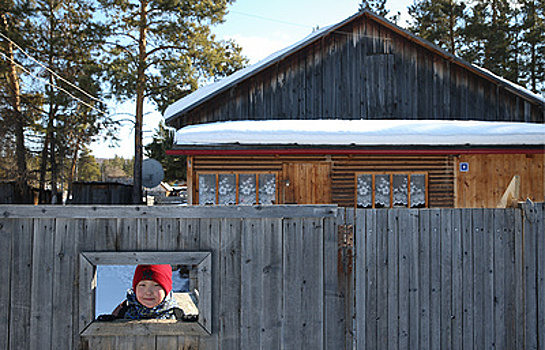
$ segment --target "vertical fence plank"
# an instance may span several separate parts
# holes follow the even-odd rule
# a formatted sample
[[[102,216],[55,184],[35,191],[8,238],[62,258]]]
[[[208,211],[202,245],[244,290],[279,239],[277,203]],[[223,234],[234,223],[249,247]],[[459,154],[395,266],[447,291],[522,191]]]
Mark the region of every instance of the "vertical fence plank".
[[[506,249],[506,233],[504,229],[504,215],[500,215],[506,211],[492,210],[493,216],[493,237],[490,238],[494,241],[494,258],[493,262],[494,278],[494,289],[493,293],[494,307],[494,321],[495,327],[494,344],[497,349],[507,349],[507,344],[505,322],[506,305],[505,286],[505,276],[508,272],[505,262],[505,256],[504,252]]]
[[[303,323],[301,311],[302,303],[302,297],[301,292],[303,288],[302,283],[302,266],[305,264],[303,254],[303,240],[302,219],[286,219],[284,221],[283,236],[284,234],[283,243],[284,257],[283,261],[284,275],[283,285],[284,315],[285,320],[284,331],[283,348],[290,349],[303,349],[303,334],[306,330],[303,327]]]
[[[388,331],[389,335],[388,340],[388,348],[393,349],[397,349],[399,346],[399,268],[399,224],[396,211],[388,210],[388,262],[388,307]]]
[[[460,286],[461,292],[463,312],[462,319],[462,333],[461,348],[469,350],[475,349],[474,344],[474,320],[475,314],[474,293],[474,264],[473,257],[475,252],[474,241],[473,218],[472,215],[473,211],[461,210],[461,229],[462,261],[462,281]]]
[[[338,247],[338,240],[337,235],[338,223],[342,221],[342,217],[336,218],[326,218],[324,224],[324,253],[324,275],[325,311],[324,318],[326,323],[324,337],[325,349],[334,349],[345,350],[345,334],[347,321],[344,317],[344,298],[339,281],[339,274],[338,255],[337,251]]]
[[[79,261],[79,253],[76,246],[76,238],[79,232],[83,231],[83,221],[80,219],[57,219],[55,229],[54,252],[54,284],[55,292],[53,296],[52,337],[57,348],[71,349],[75,347],[73,341],[73,337],[67,337],[66,334],[73,334],[77,328],[77,317],[78,311],[74,302],[79,292],[78,288],[79,282],[77,278],[76,267],[75,261]],[[65,288],[58,288],[61,284]]]
[[[464,314],[463,307],[463,294],[465,287],[463,283],[463,254],[462,237],[463,233],[462,222],[462,211],[457,209],[452,211],[452,276],[452,310],[451,314],[452,334],[452,349],[462,349],[463,341],[463,318]]]
[[[494,255],[495,251],[494,232],[494,217],[492,209],[484,209],[484,263],[485,271],[483,275],[484,283],[483,289],[484,307],[484,342],[485,348],[495,348],[495,322],[496,320],[494,316],[495,307],[494,302],[494,295],[495,291],[494,284]]]
[[[419,249],[420,279],[419,296],[420,300],[419,327],[419,343],[417,347],[422,350],[431,350],[430,337],[430,296],[432,295],[431,286],[431,247],[430,242],[432,233],[430,227],[430,210],[419,211],[419,237],[418,241]]]
[[[452,237],[453,233],[452,220],[452,209],[442,209],[441,213],[441,239],[440,250],[441,280],[441,314],[440,318],[441,324],[441,349],[447,349],[451,347],[452,343],[452,259]]]
[[[30,348],[35,349],[42,347],[49,347],[52,342],[52,323],[53,305],[54,289],[64,285],[67,281],[56,281],[54,277],[54,262],[55,258],[54,254],[55,226],[55,219],[34,219],[34,234],[32,256],[32,284],[30,284],[31,301],[28,305],[33,305],[31,309],[30,330]]]
[[[524,276],[525,272],[524,265],[524,226],[522,220],[522,213],[518,210],[515,217],[517,222],[514,240],[515,248],[515,276],[514,280],[515,288],[515,304],[516,312],[514,321],[516,329],[515,340],[516,348],[522,349],[524,346],[525,312],[525,306],[524,302],[525,296],[525,280]]]
[[[9,349],[10,316],[11,300],[10,290],[12,277],[12,267],[11,263],[12,259],[12,251],[13,245],[12,238],[14,237],[13,230],[13,225],[17,223],[19,220],[11,219],[0,219],[0,240],[2,248],[2,254],[0,254],[0,266],[2,269],[2,274],[4,279],[4,283],[0,283],[0,310],[0,349]]]
[[[540,350],[545,350],[545,223],[544,219],[545,209],[545,203],[535,203],[536,210],[535,217],[535,226],[537,241],[536,247],[537,253],[536,261],[537,259],[537,286],[538,296],[537,294],[538,302],[537,309],[539,310],[537,324],[537,334],[539,334],[539,338]]]
[[[301,279],[302,307],[301,309],[303,318],[302,330],[303,334],[303,348],[320,350],[324,348],[323,340],[324,328],[324,281],[323,277],[324,273],[323,268],[323,226],[322,219],[310,218],[303,221],[303,241],[302,259],[299,263],[308,268],[302,268],[300,279]]]
[[[241,329],[240,349],[257,349],[261,347],[261,333],[262,329],[261,316],[265,311],[261,302],[263,293],[262,276],[263,270],[262,259],[264,239],[262,221],[258,219],[244,220],[242,227],[241,248]]]
[[[485,345],[485,320],[484,316],[485,312],[485,304],[484,306],[485,296],[484,292],[485,284],[485,276],[487,273],[485,262],[485,231],[484,226],[485,217],[483,209],[478,209],[473,211],[473,245],[474,249],[473,253],[474,279],[473,277],[474,313],[474,349],[484,349]]]
[[[504,271],[503,275],[504,287],[504,303],[505,309],[503,317],[503,324],[504,332],[503,339],[506,349],[510,349],[517,348],[516,343],[516,300],[515,267],[515,263],[516,259],[515,254],[515,236],[518,224],[519,226],[521,221],[516,219],[518,210],[512,209],[505,210],[497,210],[496,215],[504,218],[500,222],[504,237],[503,248]]]
[[[398,289],[399,297],[398,305],[399,323],[398,336],[400,349],[409,349],[409,319],[412,306],[410,297],[411,291],[410,287],[411,256],[412,236],[410,230],[409,215],[409,211],[405,209],[401,209],[399,210],[395,210],[398,220],[399,254],[398,260],[399,268],[399,285]]]
[[[30,349],[30,308],[32,304],[31,295],[28,291],[32,281],[32,258],[33,236],[33,219],[19,219],[12,227],[11,233],[13,237],[12,246],[11,275],[17,278],[12,278],[10,285],[11,289],[10,293],[11,297],[10,308],[10,343],[9,348],[21,350]]]
[[[375,220],[368,229],[375,229],[376,233],[371,233],[377,237],[377,287],[377,304],[370,307],[376,307],[377,311],[377,341],[376,345],[377,349],[382,343],[385,346],[389,346],[388,339],[389,339],[388,330],[388,290],[388,286],[389,256],[389,231],[387,225],[388,211],[384,210],[374,210],[370,212]]]
[[[377,261],[378,251],[377,247],[376,216],[376,211],[372,210],[359,210],[355,223],[356,241],[355,239],[357,263],[356,282],[357,283],[356,290],[361,290],[361,293],[356,293],[356,306],[357,308],[356,315],[362,315],[357,317],[358,323],[357,335],[363,335],[358,337],[357,345],[361,348],[377,348],[377,328],[379,321],[377,313],[378,309],[377,284],[377,269],[378,265]]]
[[[420,288],[422,275],[420,268],[421,267],[420,258],[420,242],[419,219],[419,210],[408,210],[408,221],[406,226],[408,230],[407,235],[410,241],[406,243],[410,249],[409,254],[410,259],[409,284],[409,301],[410,305],[409,322],[409,349],[421,349],[420,344],[420,313],[421,311],[420,296],[423,292]]]
[[[263,236],[261,273],[262,277],[261,283],[263,292],[261,298],[261,323],[262,327],[261,331],[261,349],[279,349],[281,344],[282,322],[282,292],[283,288],[282,283],[282,224],[280,219],[262,219],[262,234]]]
[[[441,238],[441,217],[442,211],[438,209],[432,209],[430,212],[430,290],[431,294],[430,299],[430,349],[437,349],[441,348],[441,337],[442,333],[441,324],[441,315],[443,311],[441,308]]]
[[[539,229],[537,225],[539,222],[539,211],[533,203],[528,202],[524,204],[525,221],[524,232],[524,241],[523,245],[524,251],[524,261],[525,293],[524,297],[525,303],[525,325],[524,336],[525,340],[524,349],[539,349],[539,327],[538,322],[539,316],[538,312],[539,308],[538,295],[539,295],[537,278],[538,272],[538,248],[539,236],[538,238]]]

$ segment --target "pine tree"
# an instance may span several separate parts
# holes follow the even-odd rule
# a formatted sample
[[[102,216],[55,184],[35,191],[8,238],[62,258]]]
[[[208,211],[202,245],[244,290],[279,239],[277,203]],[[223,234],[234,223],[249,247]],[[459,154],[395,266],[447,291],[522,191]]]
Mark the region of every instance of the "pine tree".
[[[461,29],[463,25],[465,4],[451,0],[417,0],[407,9],[414,20],[410,28],[412,32],[425,39],[432,42],[453,54],[457,54],[462,44],[461,33]]]
[[[228,5],[235,0],[208,1],[204,0],[99,0],[106,10],[107,18],[111,19],[110,27],[114,30],[113,42],[110,52],[112,59],[109,65],[110,80],[113,93],[121,99],[131,99],[136,97],[134,183],[133,201],[139,204],[142,200],[142,165],[143,157],[142,130],[145,99],[149,98],[162,113],[169,104],[195,90],[201,82],[214,78],[225,76],[242,67],[247,61],[241,57],[241,49],[231,41],[219,41],[211,34],[210,27],[222,22]]]
[[[521,70],[521,81],[527,84],[528,88],[537,93],[541,92],[545,93],[545,0],[519,0],[521,12],[520,26],[521,54]]]
[[[28,186],[29,178],[27,166],[27,150],[25,144],[25,129],[28,125],[28,121],[23,110],[22,93],[20,85],[19,67],[17,65],[16,50],[16,46],[13,39],[21,39],[20,30],[21,24],[25,22],[30,15],[30,11],[26,4],[8,0],[4,0],[0,6],[0,52],[2,55],[0,62],[0,74],[2,75],[1,84],[3,108],[2,119],[3,126],[2,130],[2,139],[7,142],[3,144],[11,149],[15,149],[14,153],[16,173],[14,174],[17,183],[16,190],[16,201],[21,202],[26,202],[30,199]]]
[[[112,125],[110,117],[103,112],[105,106],[100,102],[101,88],[99,80],[101,73],[99,68],[96,48],[100,43],[105,31],[94,20],[95,9],[91,0],[36,0],[36,18],[34,22],[32,34],[35,42],[32,53],[41,64],[35,68],[35,75],[43,77],[47,83],[41,83],[38,87],[43,93],[45,102],[40,123],[41,128],[36,131],[43,137],[40,155],[41,159],[40,172],[40,192],[44,191],[47,180],[51,183],[53,203],[60,203],[58,196],[58,184],[63,187],[66,182],[70,190],[78,154],[84,144],[88,144],[102,129]]]

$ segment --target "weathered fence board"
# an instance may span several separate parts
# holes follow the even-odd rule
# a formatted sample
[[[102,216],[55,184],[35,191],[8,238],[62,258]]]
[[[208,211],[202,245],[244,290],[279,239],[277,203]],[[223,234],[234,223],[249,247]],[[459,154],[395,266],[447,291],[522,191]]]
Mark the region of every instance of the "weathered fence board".
[[[168,208],[166,213],[147,207],[112,207],[109,211],[84,207],[46,207],[1,206],[0,231],[0,270],[7,283],[0,284],[0,347],[7,349],[215,349],[353,349],[437,348],[468,349],[544,349],[545,319],[545,235],[543,221],[544,205],[528,203],[521,209],[501,209],[347,210],[337,213],[337,208],[329,206],[287,206],[276,210],[250,207],[212,208]],[[121,334],[81,336],[94,310],[94,301],[79,286],[91,286],[95,264],[116,263],[116,255],[122,252],[138,252],[135,259],[148,259],[157,252],[186,252],[188,261],[200,254],[211,253],[211,267],[201,270],[199,280],[210,280],[212,294],[199,305],[212,311],[210,318],[204,316],[200,322],[211,326],[212,335],[171,334],[172,327],[152,336]],[[354,248],[348,240],[344,246],[338,232],[347,232],[352,224]],[[81,252],[96,252],[86,258]]]

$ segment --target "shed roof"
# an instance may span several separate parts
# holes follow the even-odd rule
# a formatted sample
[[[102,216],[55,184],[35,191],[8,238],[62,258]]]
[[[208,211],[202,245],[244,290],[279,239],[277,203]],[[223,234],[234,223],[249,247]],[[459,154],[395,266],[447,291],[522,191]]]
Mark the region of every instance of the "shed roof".
[[[167,108],[164,114],[167,124],[185,113],[211,99],[226,90],[255,75],[300,50],[346,25],[352,21],[364,16],[385,26],[397,33],[422,46],[438,54],[446,59],[506,88],[514,93],[523,97],[537,102],[541,104],[545,104],[545,98],[523,87],[496,75],[487,70],[469,63],[440,48],[434,44],[417,36],[368,10],[364,10],[336,24],[325,27],[315,31],[302,40],[294,44],[276,52],[255,64],[238,71],[223,79],[200,88],[194,92],[179,100],[174,103]]]

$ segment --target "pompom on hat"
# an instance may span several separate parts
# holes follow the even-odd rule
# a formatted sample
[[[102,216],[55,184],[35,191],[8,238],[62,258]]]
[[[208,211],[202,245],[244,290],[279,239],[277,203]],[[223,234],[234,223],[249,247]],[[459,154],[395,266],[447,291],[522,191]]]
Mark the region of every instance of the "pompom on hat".
[[[135,290],[138,283],[143,280],[151,280],[157,282],[165,291],[168,295],[172,289],[172,269],[170,265],[138,265],[136,268],[133,279],[133,290]]]

